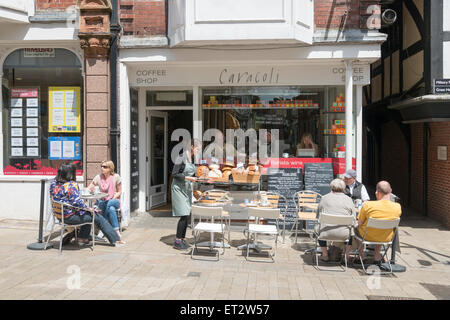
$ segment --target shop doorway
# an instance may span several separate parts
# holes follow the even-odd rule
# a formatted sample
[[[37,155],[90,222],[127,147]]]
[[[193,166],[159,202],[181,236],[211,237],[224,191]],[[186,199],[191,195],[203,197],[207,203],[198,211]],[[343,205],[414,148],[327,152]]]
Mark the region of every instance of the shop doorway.
[[[171,193],[172,171],[174,164],[171,155],[173,147],[180,141],[171,141],[172,133],[177,129],[187,129],[192,136],[193,128],[192,110],[180,110],[158,111],[152,110],[147,112],[147,132],[148,142],[146,158],[147,162],[147,193],[146,210],[157,209],[167,211],[171,211]]]

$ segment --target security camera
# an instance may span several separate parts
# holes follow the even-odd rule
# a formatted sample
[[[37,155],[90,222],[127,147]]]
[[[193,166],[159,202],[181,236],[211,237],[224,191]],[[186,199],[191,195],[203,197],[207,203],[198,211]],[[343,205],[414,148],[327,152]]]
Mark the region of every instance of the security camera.
[[[387,9],[383,11],[382,16],[382,20],[383,24],[389,26],[393,24],[397,19],[397,13],[393,10],[391,9]]]

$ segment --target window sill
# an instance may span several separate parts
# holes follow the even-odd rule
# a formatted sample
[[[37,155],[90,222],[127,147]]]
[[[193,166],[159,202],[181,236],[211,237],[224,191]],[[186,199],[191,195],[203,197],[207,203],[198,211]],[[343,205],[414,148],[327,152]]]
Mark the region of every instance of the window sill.
[[[38,182],[44,179],[45,180],[49,181],[53,179],[54,177],[55,176],[41,175],[35,175],[31,176],[25,175],[0,175],[0,182]],[[77,176],[77,182],[84,182],[84,180],[83,176]]]

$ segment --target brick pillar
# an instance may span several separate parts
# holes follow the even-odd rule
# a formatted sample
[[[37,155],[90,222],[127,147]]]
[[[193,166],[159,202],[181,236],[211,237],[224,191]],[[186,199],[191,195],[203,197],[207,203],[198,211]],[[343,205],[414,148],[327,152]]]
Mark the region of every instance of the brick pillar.
[[[80,9],[80,30],[78,35],[80,39],[81,46],[84,50],[85,56],[85,80],[84,99],[85,103],[84,140],[84,177],[87,184],[91,181],[96,174],[100,173],[100,163],[104,160],[109,160],[110,156],[110,145],[108,127],[109,129],[110,94],[109,53],[111,33],[110,32],[110,20],[111,6],[108,0],[83,0],[77,2]]]

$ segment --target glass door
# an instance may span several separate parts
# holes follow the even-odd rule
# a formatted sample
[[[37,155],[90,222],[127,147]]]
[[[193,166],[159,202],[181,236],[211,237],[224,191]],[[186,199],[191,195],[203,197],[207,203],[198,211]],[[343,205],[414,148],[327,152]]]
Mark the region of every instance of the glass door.
[[[167,203],[167,169],[168,165],[167,143],[168,139],[167,134],[167,123],[168,119],[167,112],[148,111],[146,120],[147,122],[147,133],[149,143],[147,149],[147,155],[146,159],[148,168],[147,183],[148,196],[147,197],[147,210]]]

